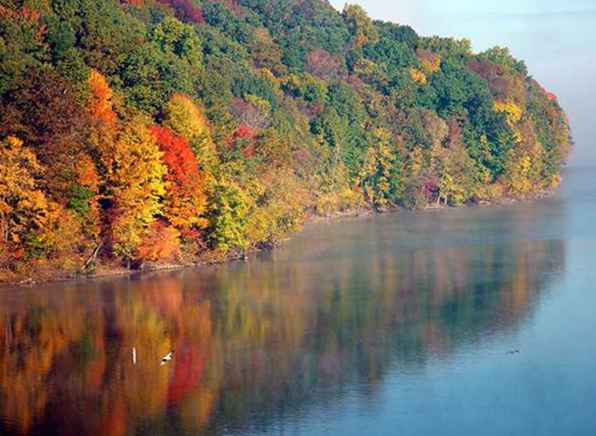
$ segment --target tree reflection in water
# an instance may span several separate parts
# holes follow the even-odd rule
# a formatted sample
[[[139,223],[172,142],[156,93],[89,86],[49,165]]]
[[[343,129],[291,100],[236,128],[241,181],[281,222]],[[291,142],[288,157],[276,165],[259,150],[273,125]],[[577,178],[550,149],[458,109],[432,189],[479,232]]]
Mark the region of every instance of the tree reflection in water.
[[[325,407],[352,389],[358,389],[367,397],[374,397],[389,371],[418,371],[432,360],[445,359],[463,349],[520,327],[545,288],[550,273],[561,269],[565,260],[564,243],[557,239],[522,239],[501,234],[506,227],[509,233],[530,231],[534,222],[526,207],[521,217],[511,215],[491,233],[481,226],[488,223],[479,219],[473,228],[459,213],[418,218],[409,216],[339,224],[312,229],[285,248],[242,264],[135,279],[63,284],[34,290],[2,291],[0,298],[0,433],[7,434],[38,432],[53,434],[123,434],[216,433],[267,429],[271,424],[314,407]],[[172,362],[160,367],[160,358],[170,350],[177,350]],[[131,359],[131,348],[136,347],[136,366]]]

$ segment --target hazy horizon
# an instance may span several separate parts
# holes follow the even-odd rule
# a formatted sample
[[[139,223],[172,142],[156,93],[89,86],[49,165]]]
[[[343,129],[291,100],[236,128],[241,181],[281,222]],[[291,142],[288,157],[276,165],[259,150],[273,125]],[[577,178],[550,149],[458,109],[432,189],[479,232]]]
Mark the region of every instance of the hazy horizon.
[[[515,56],[525,61],[531,74],[550,91],[556,94],[569,117],[576,146],[568,164],[575,166],[596,164],[596,151],[592,145],[596,132],[596,128],[591,118],[596,111],[596,85],[592,82],[596,74],[596,65],[593,61],[596,50],[596,34],[593,30],[596,25],[596,5],[590,0],[569,0],[562,9],[561,3],[550,0],[503,0],[496,5],[468,0],[456,0],[446,3],[439,0],[420,0],[415,4],[402,0],[396,0],[389,5],[383,0],[359,0],[348,2],[362,5],[373,18],[410,25],[421,35],[451,36],[471,39],[475,51],[481,51],[496,45],[509,47]],[[331,0],[332,5],[341,10],[346,2],[342,0]]]

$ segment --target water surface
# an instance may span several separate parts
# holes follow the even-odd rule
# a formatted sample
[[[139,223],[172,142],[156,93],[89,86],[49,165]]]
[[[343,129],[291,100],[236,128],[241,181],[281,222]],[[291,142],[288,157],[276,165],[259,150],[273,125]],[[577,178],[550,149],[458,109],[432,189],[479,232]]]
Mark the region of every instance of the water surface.
[[[280,249],[240,263],[196,271],[187,271],[134,278],[53,285],[30,289],[0,289],[0,434],[131,435],[257,434],[544,435],[596,435],[596,316],[596,190],[596,169],[569,170],[561,193],[547,200],[510,206],[392,214],[311,226]],[[162,366],[159,358],[175,348],[173,360]]]

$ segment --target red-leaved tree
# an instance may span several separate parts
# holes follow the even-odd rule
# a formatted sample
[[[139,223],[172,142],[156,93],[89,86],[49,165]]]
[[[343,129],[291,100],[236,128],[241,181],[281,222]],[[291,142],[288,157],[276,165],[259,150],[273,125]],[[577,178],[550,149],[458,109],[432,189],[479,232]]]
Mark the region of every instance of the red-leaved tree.
[[[151,131],[163,155],[162,159],[167,166],[168,172],[166,179],[169,184],[168,188],[167,205],[165,213],[166,217],[171,223],[182,231],[184,235],[192,234],[192,230],[200,229],[206,225],[206,221],[203,217],[206,208],[207,198],[205,191],[206,187],[206,181],[204,176],[199,170],[196,158],[186,139],[175,134],[172,130],[159,126],[152,126]]]
[[[200,23],[204,23],[205,21],[203,13],[201,8],[195,6],[192,0],[159,0],[160,3],[165,4],[171,6],[174,10],[177,17],[182,20],[187,22]]]

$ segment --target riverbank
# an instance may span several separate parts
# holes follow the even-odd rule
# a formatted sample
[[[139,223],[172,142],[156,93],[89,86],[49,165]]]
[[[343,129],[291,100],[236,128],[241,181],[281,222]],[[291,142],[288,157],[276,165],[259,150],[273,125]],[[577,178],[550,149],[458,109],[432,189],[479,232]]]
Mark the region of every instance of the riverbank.
[[[118,261],[100,261],[92,272],[85,271],[73,268],[68,270],[50,267],[50,265],[21,274],[17,274],[4,280],[0,279],[0,288],[29,287],[41,284],[114,278],[135,276],[161,272],[197,268],[204,268],[236,261],[245,261],[250,256],[263,251],[272,250],[284,242],[280,240],[278,244],[252,248],[243,254],[234,253],[225,257],[213,257],[212,253],[208,252],[198,256],[194,259],[181,262],[146,262],[134,268],[127,268]],[[335,222],[345,219],[364,219],[378,214],[397,213],[410,210],[399,206],[394,206],[380,210],[369,207],[365,207],[337,212],[323,216],[312,213],[307,214],[304,225],[308,225]],[[489,201],[471,203],[456,207],[442,204],[432,204],[415,211],[422,213],[432,211],[470,207],[491,207],[512,205],[522,202],[538,201],[556,194],[556,189],[538,192],[524,197],[505,197]],[[290,234],[286,240],[292,239]]]

